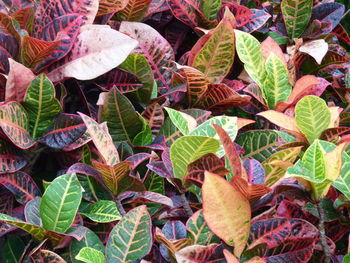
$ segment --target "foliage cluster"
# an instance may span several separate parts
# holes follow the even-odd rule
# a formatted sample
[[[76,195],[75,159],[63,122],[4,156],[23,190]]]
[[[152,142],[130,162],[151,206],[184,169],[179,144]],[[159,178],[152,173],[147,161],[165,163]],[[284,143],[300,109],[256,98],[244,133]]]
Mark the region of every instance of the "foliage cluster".
[[[5,0],[0,2],[0,250],[3,262],[146,263],[181,262],[185,263],[350,262],[349,245],[350,215],[350,72],[348,23],[343,24],[348,2],[297,0],[270,1],[258,0]]]

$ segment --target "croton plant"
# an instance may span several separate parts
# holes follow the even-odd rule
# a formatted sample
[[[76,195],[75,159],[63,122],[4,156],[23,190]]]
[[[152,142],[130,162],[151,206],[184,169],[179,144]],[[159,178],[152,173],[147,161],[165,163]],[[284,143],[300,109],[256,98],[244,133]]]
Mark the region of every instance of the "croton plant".
[[[350,262],[349,246],[350,218],[350,45],[348,15],[349,1],[340,2],[316,0],[67,0],[2,0],[0,4],[0,253],[3,263],[27,262],[146,263],[199,263],[238,262],[263,263]]]

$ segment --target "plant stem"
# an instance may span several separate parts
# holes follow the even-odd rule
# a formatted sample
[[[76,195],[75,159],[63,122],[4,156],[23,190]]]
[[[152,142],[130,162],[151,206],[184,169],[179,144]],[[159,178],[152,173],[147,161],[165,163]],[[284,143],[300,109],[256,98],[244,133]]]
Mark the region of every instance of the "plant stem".
[[[327,243],[327,238],[325,233],[324,220],[324,211],[320,201],[317,201],[316,204],[319,216],[319,222],[318,229],[319,229],[321,245],[322,245],[325,257],[324,262],[325,263],[330,263],[330,252],[329,247]]]
[[[126,215],[126,212],[122,204],[120,199],[117,197],[115,198],[114,198],[117,208],[121,215],[124,216]]]
[[[193,214],[193,212],[191,208],[184,192],[182,191],[180,191],[180,194],[182,205],[186,212],[189,217],[191,217]]]

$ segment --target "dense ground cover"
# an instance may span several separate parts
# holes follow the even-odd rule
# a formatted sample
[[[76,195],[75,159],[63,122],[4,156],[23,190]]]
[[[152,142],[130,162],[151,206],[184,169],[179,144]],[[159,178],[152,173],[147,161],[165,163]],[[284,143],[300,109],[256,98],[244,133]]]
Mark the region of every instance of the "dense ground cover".
[[[117,262],[178,262],[189,263],[224,262],[233,263],[294,262],[350,262],[349,248],[350,162],[350,81],[348,1],[339,2],[303,0],[262,1],[256,0],[47,0],[5,0],[0,3],[0,244],[1,262]]]

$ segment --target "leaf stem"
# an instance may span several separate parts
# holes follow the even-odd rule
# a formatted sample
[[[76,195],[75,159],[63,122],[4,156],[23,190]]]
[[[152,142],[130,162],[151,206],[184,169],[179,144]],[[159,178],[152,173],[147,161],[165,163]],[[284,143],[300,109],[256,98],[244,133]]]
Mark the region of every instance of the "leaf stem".
[[[321,201],[317,201],[316,204],[319,216],[319,222],[318,229],[319,229],[321,245],[322,245],[325,257],[324,259],[324,263],[330,263],[330,251],[329,247],[327,243],[327,238],[325,233],[324,220],[324,212],[323,208],[321,204]]]
[[[191,208],[184,192],[182,191],[180,191],[180,194],[182,205],[186,212],[189,217],[191,217],[193,214],[193,212]]]
[[[126,212],[122,204],[120,199],[118,198],[120,197],[116,197],[115,199],[114,197],[114,200],[116,204],[118,210],[122,216],[125,216],[126,214]]]

